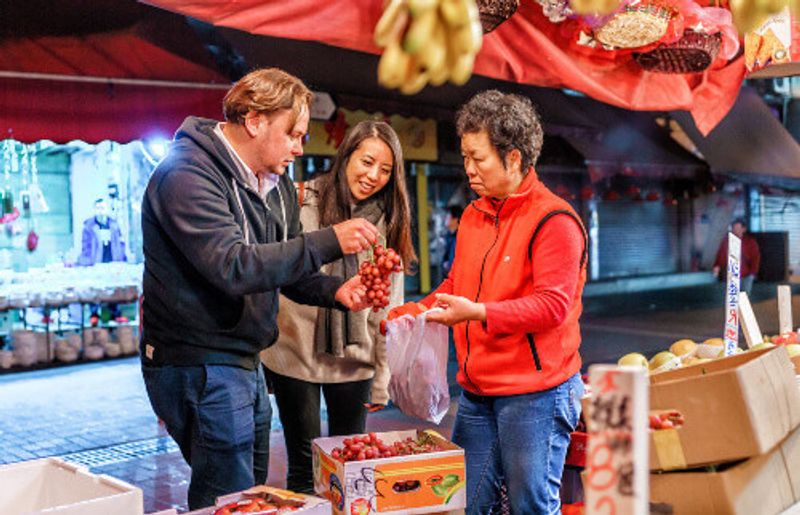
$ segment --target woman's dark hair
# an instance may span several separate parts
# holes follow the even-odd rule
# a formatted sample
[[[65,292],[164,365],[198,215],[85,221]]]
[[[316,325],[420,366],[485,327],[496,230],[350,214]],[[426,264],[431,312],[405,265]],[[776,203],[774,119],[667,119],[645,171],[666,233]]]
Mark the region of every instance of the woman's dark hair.
[[[476,95],[460,108],[456,116],[456,127],[459,138],[468,133],[477,133],[483,130],[487,132],[490,141],[505,164],[506,155],[514,149],[518,149],[522,155],[521,168],[523,175],[527,173],[528,169],[536,164],[543,144],[543,132],[538,114],[530,99],[519,95],[503,93],[497,90],[487,90]]]
[[[385,212],[387,246],[396,250],[401,257],[407,273],[412,271],[417,261],[417,257],[412,242],[410,229],[411,225],[410,208],[407,192],[402,148],[397,135],[390,125],[382,121],[364,120],[355,125],[347,134],[338,148],[331,170],[318,178],[319,196],[320,226],[327,227],[351,218],[351,204],[355,203],[347,181],[346,170],[350,157],[364,140],[374,137],[381,139],[390,148],[393,158],[392,175],[385,187],[370,198],[378,197],[383,203]]]

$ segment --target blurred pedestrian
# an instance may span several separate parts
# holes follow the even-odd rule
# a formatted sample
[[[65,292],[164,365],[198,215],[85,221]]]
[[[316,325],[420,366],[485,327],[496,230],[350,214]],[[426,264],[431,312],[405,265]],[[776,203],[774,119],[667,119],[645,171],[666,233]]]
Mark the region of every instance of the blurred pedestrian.
[[[457,206],[449,206],[446,221],[446,228],[444,252],[442,266],[444,277],[449,273],[455,257],[456,240],[456,236],[461,216],[463,212],[463,207]]]
[[[738,218],[731,223],[730,231],[741,240],[740,277],[740,291],[746,292],[749,297],[752,293],[753,284],[759,270],[761,257],[759,247],[756,240],[747,230],[747,225],[744,219]],[[728,254],[728,237],[727,233],[720,242],[712,270],[712,273],[722,281],[724,281],[727,272]]]

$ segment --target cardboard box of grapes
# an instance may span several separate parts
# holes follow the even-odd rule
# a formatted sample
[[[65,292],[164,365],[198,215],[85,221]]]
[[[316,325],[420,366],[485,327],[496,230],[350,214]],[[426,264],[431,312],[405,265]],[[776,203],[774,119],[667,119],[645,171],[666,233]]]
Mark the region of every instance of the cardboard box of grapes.
[[[329,437],[315,439],[312,446],[315,491],[330,500],[335,514],[359,515],[371,513],[406,514],[429,513],[433,511],[449,511],[466,507],[464,450],[432,431],[407,430],[360,435]]]

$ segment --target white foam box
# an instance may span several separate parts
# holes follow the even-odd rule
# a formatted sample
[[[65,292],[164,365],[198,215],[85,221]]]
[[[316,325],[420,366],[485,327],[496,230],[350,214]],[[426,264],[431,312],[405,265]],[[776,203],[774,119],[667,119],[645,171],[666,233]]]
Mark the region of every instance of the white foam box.
[[[303,504],[291,511],[292,515],[331,515],[332,511],[331,503],[326,499],[264,485],[259,485],[244,491],[221,496],[216,499],[215,506],[205,508],[189,512],[184,515],[213,515],[216,511],[221,509],[228,504],[257,497],[265,498],[274,502],[274,500],[301,503]],[[176,510],[165,510],[149,515],[178,515]]]
[[[109,476],[90,473],[85,467],[68,463],[58,458],[46,458],[37,460],[16,463],[0,466],[0,512],[4,515],[39,514],[78,515],[143,515],[143,495],[141,489]]]

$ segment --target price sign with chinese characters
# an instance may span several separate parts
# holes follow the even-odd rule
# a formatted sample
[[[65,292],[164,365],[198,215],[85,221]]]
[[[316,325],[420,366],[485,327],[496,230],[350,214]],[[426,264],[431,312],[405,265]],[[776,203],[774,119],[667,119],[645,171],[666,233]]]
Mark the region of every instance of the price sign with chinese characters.
[[[609,365],[593,365],[588,369],[592,395],[586,419],[589,438],[586,466],[586,513],[605,515],[643,515],[649,513],[649,495],[648,414],[649,404],[647,376],[641,367],[621,367]]]
[[[726,297],[726,314],[724,338],[724,352],[725,356],[733,355],[738,345],[739,313],[740,267],[741,245],[741,240],[732,233],[728,233],[728,242],[727,278]]]

